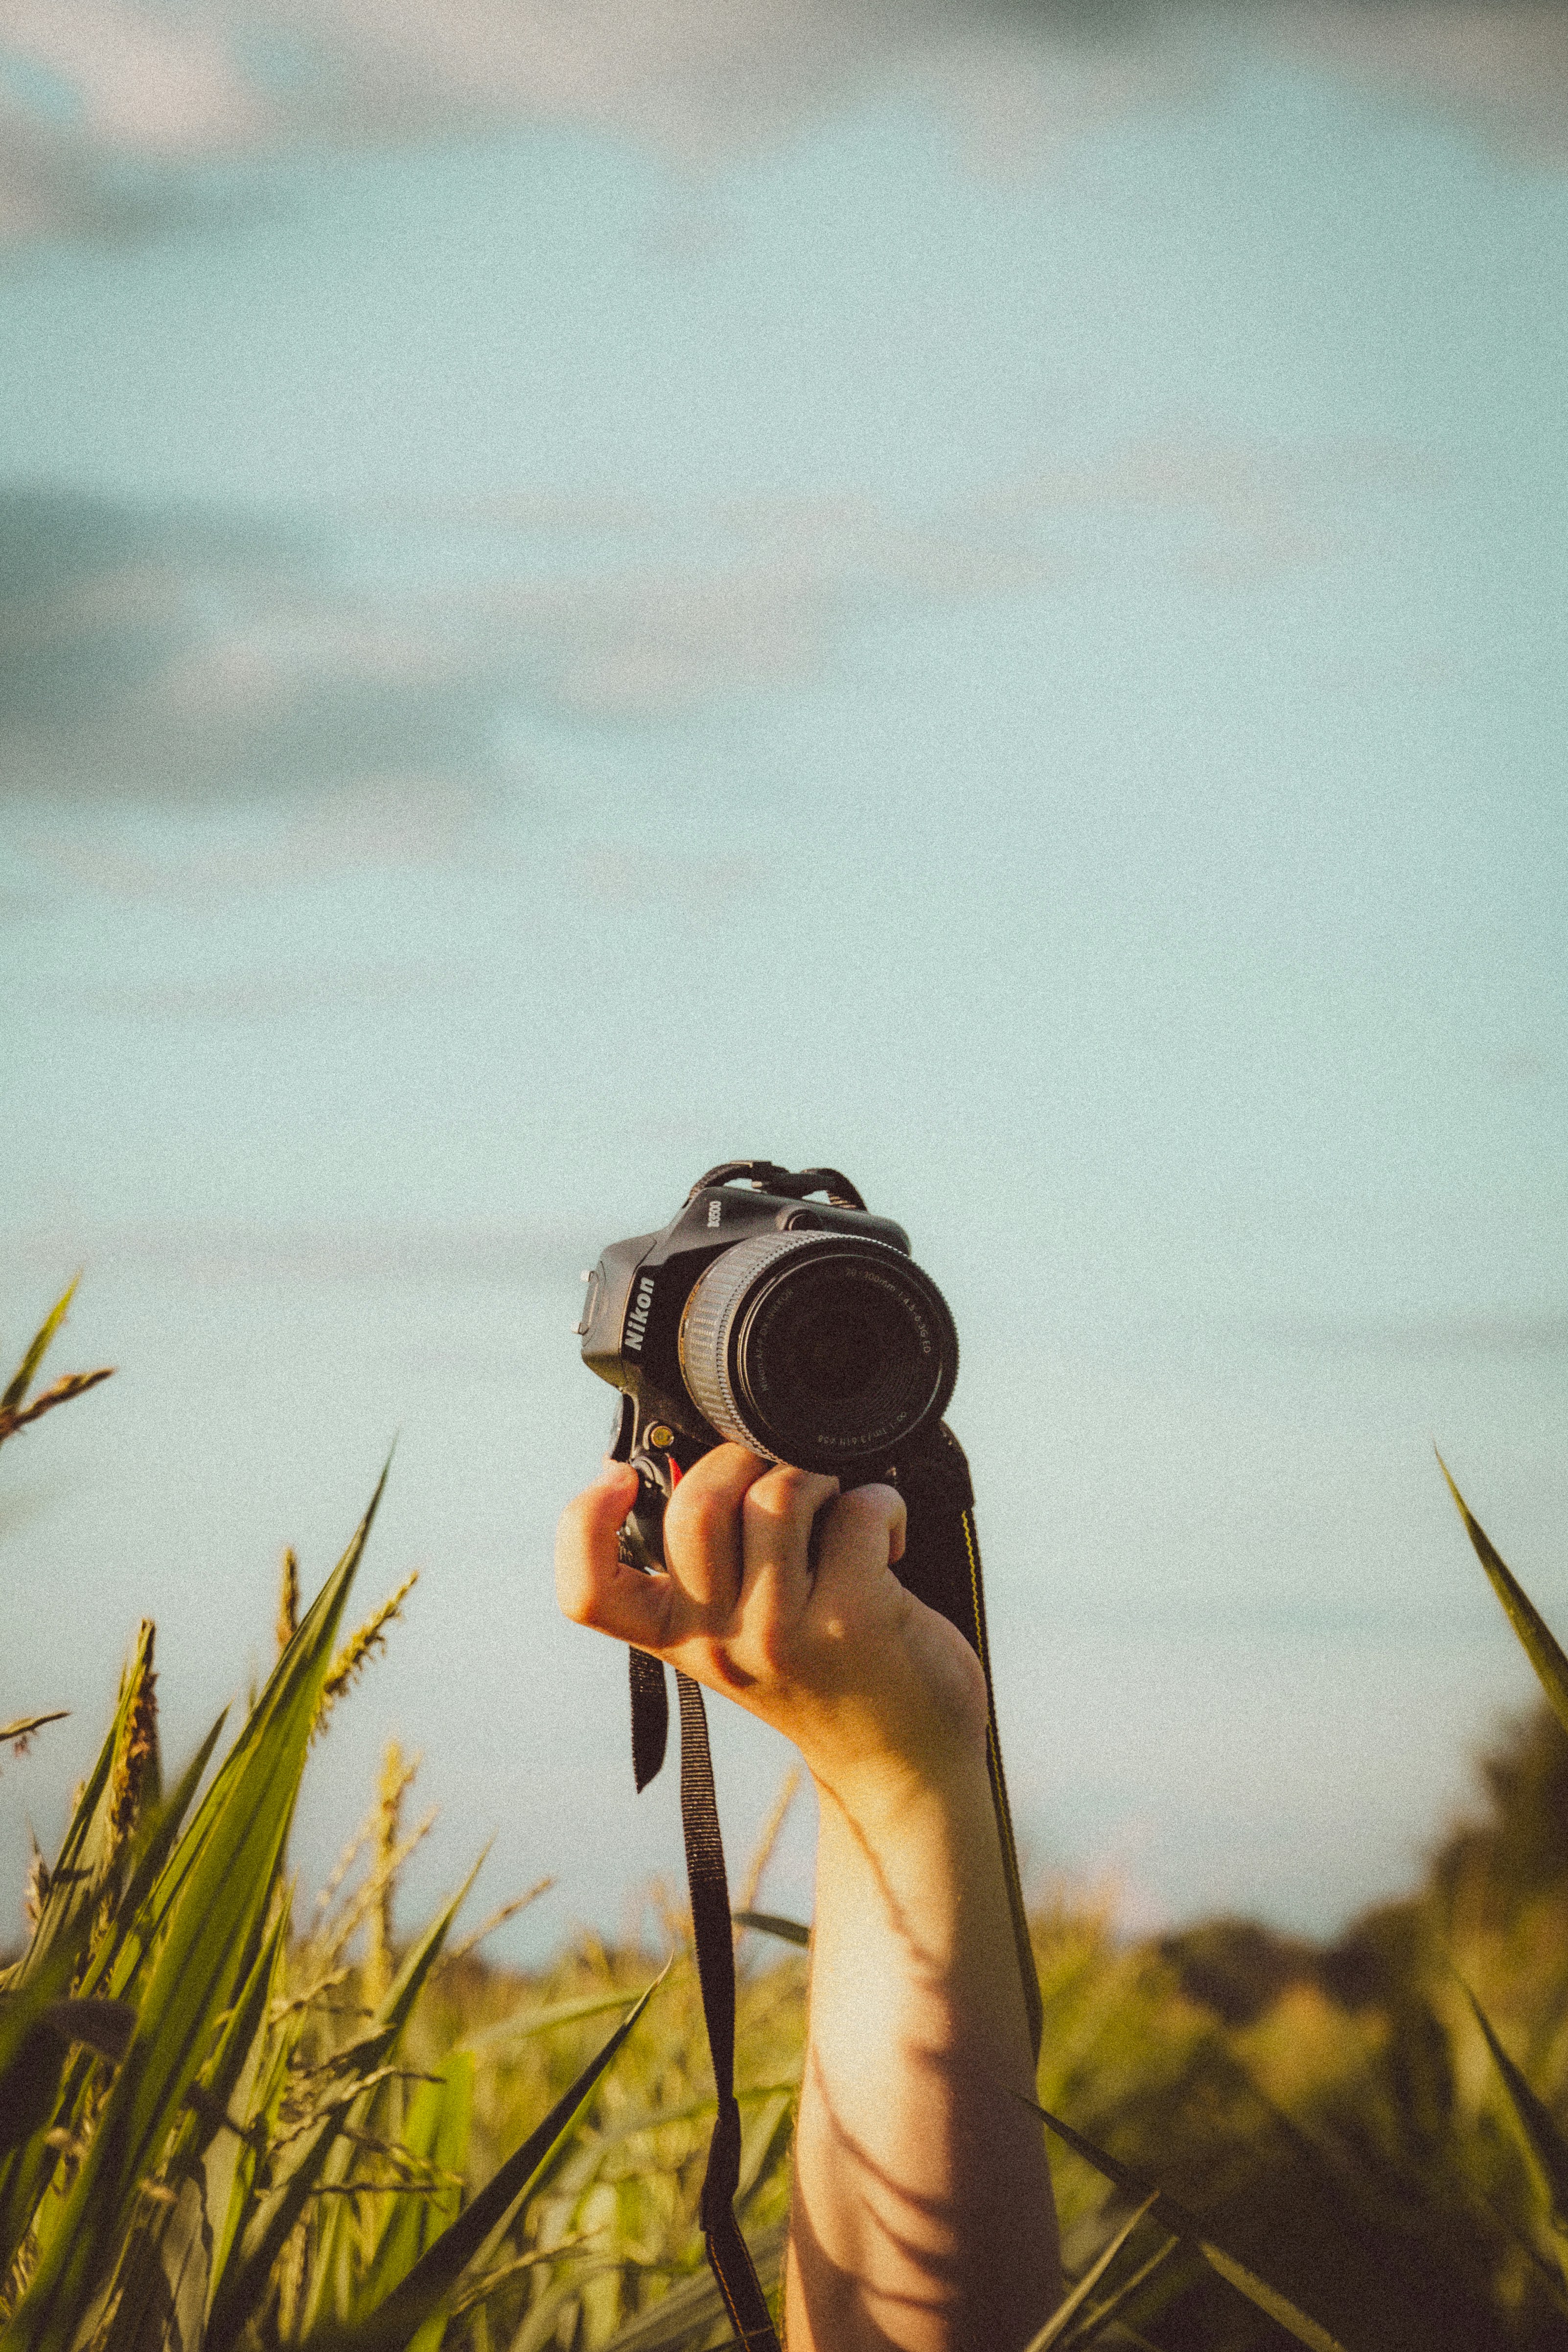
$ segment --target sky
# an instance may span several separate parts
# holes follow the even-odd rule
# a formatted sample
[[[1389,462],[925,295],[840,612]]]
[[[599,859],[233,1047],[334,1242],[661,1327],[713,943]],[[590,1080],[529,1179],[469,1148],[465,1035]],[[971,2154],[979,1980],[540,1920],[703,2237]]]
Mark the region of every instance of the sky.
[[[955,1309],[964,1360],[951,1417],[976,1467],[1004,1744],[1031,1871],[1107,1886],[1132,1927],[1241,1910],[1318,1931],[1410,1878],[1488,1738],[1531,1686],[1443,1492],[1434,1443],[1540,1605],[1564,1622],[1564,591],[1568,584],[1568,21],[1544,9],[967,10],[918,5],[698,7],[34,5],[0,5],[0,1340],[14,1352],[78,1266],[83,1282],[58,1362],[115,1362],[117,1379],[5,1451],[0,1549],[14,1595],[0,1711],[73,1710],[0,1773],[0,1862],[57,1836],[139,1615],[157,1619],[166,1742],[177,1753],[267,1663],[281,1545],[319,1581],[397,1446],[362,1588],[367,1605],[419,1567],[405,1622],[318,1752],[296,1845],[319,1881],[395,1732],[440,1818],[409,1880],[410,1916],[492,1839],[489,1891],[557,1879],[504,1949],[526,1958],[584,1918],[614,1925],[679,1852],[672,1790],[631,1799],[620,1659],[552,1613],[552,1524],[598,1457],[609,1398],[576,1362],[577,1274],[609,1239],[663,1223],[703,1167],[731,1155],[839,1165],[905,1226]],[[788,1758],[733,1720],[718,1729],[724,1819],[743,1854]],[[777,1908],[809,1907],[809,1821],[800,1808],[769,1884]]]

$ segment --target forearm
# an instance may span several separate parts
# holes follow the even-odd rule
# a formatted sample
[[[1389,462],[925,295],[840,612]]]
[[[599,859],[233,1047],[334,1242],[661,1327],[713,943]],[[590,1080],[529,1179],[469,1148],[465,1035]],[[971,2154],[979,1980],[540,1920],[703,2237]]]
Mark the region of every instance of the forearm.
[[[986,1694],[979,1660],[956,1627],[913,1597],[893,1571],[904,1549],[905,1504],[890,1486],[868,1485],[838,1496],[835,1481],[778,1465],[726,1444],[705,1456],[679,1486],[665,1518],[666,1574],[646,1577],[619,1559],[616,1534],[635,1497],[636,1478],[615,1465],[563,1516],[557,1580],[563,1609],[734,1696],[799,1747],[822,1800],[815,1953],[786,2292],[791,2352],[1021,2352],[1053,2307],[1058,2284],[1054,2213],[1040,2126],[1015,2095],[1034,2091],[1028,2030],[985,1761]]]
[[[939,1777],[866,1778],[836,1792],[823,1783],[808,2041],[798,2124],[787,2294],[789,2352],[1018,2352],[1045,2320],[1059,2291],[1055,2216],[1040,2126],[1014,2095],[1033,2095],[1033,2063],[984,1750],[953,1759]]]

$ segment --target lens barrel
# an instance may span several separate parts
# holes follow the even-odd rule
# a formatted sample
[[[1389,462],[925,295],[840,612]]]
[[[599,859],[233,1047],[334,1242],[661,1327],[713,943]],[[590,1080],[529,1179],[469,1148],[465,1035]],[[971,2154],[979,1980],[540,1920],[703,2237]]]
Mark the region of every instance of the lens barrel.
[[[935,1284],[899,1249],[866,1237],[820,1232],[785,1232],[756,1235],[724,1251],[700,1276],[687,1302],[679,1337],[681,1370],[694,1402],[720,1433],[782,1463],[829,1475],[875,1466],[947,1405],[956,1378],[959,1350],[952,1318]]]

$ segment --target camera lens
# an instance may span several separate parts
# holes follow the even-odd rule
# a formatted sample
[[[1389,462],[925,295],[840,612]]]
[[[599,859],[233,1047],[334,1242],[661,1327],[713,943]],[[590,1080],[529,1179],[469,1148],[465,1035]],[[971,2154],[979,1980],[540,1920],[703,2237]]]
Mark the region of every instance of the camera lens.
[[[946,1405],[957,1374],[957,1339],[946,1304],[928,1276],[900,1252],[885,1244],[852,1235],[794,1231],[756,1236],[727,1250],[706,1269],[689,1297],[679,1343],[682,1372],[694,1401],[719,1433],[781,1462],[826,1474],[875,1465]]]

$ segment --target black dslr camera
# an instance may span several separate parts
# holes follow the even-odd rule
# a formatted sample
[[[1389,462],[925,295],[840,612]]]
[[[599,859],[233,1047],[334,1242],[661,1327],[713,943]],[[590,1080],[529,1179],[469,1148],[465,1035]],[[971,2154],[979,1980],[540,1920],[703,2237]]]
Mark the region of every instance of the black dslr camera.
[[[956,1379],[959,1349],[952,1316],[933,1282],[910,1258],[909,1235],[893,1221],[868,1213],[858,1189],[833,1169],[790,1172],[767,1161],[730,1161],[706,1172],[666,1229],[610,1244],[591,1275],[580,1332],[584,1363],[622,1392],[611,1454],[638,1469],[642,1490],[622,1536],[630,1558],[644,1568],[660,1565],[662,1512],[680,1475],[714,1445],[730,1439],[777,1462],[840,1477],[847,1486],[882,1475],[901,1445],[943,1413]]]

